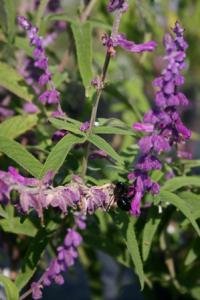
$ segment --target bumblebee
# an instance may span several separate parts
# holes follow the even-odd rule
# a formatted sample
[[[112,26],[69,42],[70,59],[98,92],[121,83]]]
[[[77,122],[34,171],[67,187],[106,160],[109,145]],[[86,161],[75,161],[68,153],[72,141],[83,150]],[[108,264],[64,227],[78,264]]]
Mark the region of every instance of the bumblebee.
[[[114,189],[114,200],[117,204],[117,206],[121,209],[125,211],[129,211],[131,208],[131,198],[132,197],[128,196],[128,185],[124,183],[120,182],[117,182]]]

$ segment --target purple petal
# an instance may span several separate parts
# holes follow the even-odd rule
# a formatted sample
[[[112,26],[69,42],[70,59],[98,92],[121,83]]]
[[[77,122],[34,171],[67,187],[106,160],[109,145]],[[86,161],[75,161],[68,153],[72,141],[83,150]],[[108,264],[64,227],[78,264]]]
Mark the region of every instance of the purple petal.
[[[113,44],[114,48],[115,46],[119,46],[124,49],[130,52],[136,53],[140,53],[146,51],[153,51],[157,45],[156,42],[152,41],[147,42],[140,44],[136,44],[135,42],[127,40],[124,35],[120,34],[118,34],[114,39]]]

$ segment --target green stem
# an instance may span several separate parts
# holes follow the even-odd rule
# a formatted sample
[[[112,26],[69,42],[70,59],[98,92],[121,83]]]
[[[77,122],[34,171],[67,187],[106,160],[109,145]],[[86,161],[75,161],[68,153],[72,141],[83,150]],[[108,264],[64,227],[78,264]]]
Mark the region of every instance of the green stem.
[[[81,15],[80,18],[81,22],[85,22],[88,18],[90,16],[91,12],[97,1],[98,0],[91,0],[88,5],[87,5],[85,9]]]
[[[104,64],[100,82],[101,82],[100,86],[102,87],[97,90],[96,98],[93,105],[90,121],[90,126],[88,132],[88,136],[91,135],[94,124],[96,119],[99,102],[103,91],[103,87],[105,83],[105,80],[109,64],[111,56],[109,52],[107,52]],[[90,149],[90,144],[88,141],[86,149],[86,153],[83,159],[82,166],[82,173],[81,171],[82,178],[84,178],[86,174],[87,170],[88,161]]]
[[[97,112],[101,96],[105,85],[105,81],[111,57],[111,53],[107,50],[101,76],[100,77],[100,82],[98,90],[97,88],[96,98],[94,102],[91,114],[90,122],[90,126],[88,132],[88,136],[90,136],[92,132],[92,130],[96,120]],[[118,33],[120,22],[122,15],[122,11],[117,11],[119,12],[116,12],[112,29],[111,36],[112,37],[114,38]],[[82,178],[84,178],[86,174],[87,170],[88,161],[90,149],[90,144],[88,141],[87,145],[85,157],[83,158],[82,167],[82,173],[81,171]]]

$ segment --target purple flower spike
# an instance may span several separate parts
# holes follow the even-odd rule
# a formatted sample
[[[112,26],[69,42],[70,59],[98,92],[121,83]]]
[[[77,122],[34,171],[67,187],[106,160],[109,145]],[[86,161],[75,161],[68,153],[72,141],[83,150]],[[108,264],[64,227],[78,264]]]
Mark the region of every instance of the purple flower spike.
[[[158,183],[151,181],[149,172],[161,169],[162,165],[160,161],[157,157],[161,153],[170,151],[174,145],[187,140],[190,138],[191,134],[190,130],[183,124],[179,115],[178,106],[188,106],[188,100],[184,94],[179,91],[179,87],[185,82],[181,72],[185,65],[184,60],[186,56],[185,51],[187,44],[184,39],[183,35],[184,31],[177,21],[174,28],[175,37],[169,34],[165,34],[164,43],[166,54],[164,59],[167,63],[161,75],[153,81],[153,86],[156,87],[155,108],[144,115],[143,123],[135,123],[132,127],[136,130],[149,134],[141,138],[138,143],[141,153],[135,168],[134,172],[130,173],[128,177],[133,183],[130,188],[132,200],[131,207],[131,214],[138,216],[140,212],[141,201],[146,192],[150,192],[154,195],[160,192]],[[122,45],[127,48],[131,49],[131,43],[122,41]],[[143,181],[143,188],[138,188],[138,177]],[[149,45],[150,48],[155,45],[150,42]],[[176,155],[180,156],[179,151]],[[146,50],[149,48],[146,44]]]
[[[32,25],[31,24],[26,18],[22,16],[19,16],[17,17],[18,23],[23,29],[27,31],[31,29]]]
[[[35,47],[34,48],[33,54],[34,60],[34,67],[35,67],[41,70],[41,73],[38,79],[38,83],[41,87],[47,85],[45,84],[51,83],[52,86],[53,84],[51,80],[52,80],[52,75],[49,69],[48,63],[48,59],[45,52],[44,45],[44,40],[40,37],[38,35],[38,28],[32,25],[26,18],[22,17],[18,17],[18,22],[19,24],[23,29],[27,31],[27,34],[30,41],[31,46]],[[59,96],[59,92],[53,87],[49,90],[47,90],[40,95],[39,100],[44,104],[58,104],[60,100]]]
[[[66,270],[70,267],[74,265],[76,260],[78,256],[78,248],[82,242],[82,238],[80,234],[76,231],[77,223],[77,218],[82,219],[83,223],[84,217],[80,215],[76,214],[75,219],[75,224],[74,228],[69,228],[67,233],[64,239],[63,245],[57,248],[57,257],[52,260],[49,266],[45,272],[42,276],[39,282],[33,283],[31,287],[32,289],[32,293],[33,299],[41,299],[42,295],[41,288],[44,286],[50,286],[52,282],[54,282],[59,285],[61,285],[64,283],[64,279],[62,273],[67,271]],[[86,229],[83,225],[81,229]]]

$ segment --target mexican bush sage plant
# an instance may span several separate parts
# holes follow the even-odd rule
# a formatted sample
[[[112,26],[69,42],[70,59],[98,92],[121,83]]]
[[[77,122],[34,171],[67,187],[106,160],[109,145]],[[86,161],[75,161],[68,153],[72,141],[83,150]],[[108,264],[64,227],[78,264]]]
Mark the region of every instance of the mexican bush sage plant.
[[[178,299],[184,293],[188,299],[198,299],[198,247],[200,231],[198,222],[200,217],[199,194],[200,181],[193,168],[199,167],[199,159],[192,159],[192,151],[186,143],[192,137],[198,140],[198,134],[188,129],[187,124],[188,91],[184,84],[184,72],[190,66],[185,53],[188,47],[181,21],[176,21],[171,30],[164,34],[164,28],[157,24],[158,18],[148,18],[144,23],[143,14],[153,12],[159,4],[144,4],[149,8],[141,12],[140,3],[122,0],[99,1],[83,1],[82,6],[56,1],[41,0],[29,5],[23,2],[0,1],[5,16],[0,22],[0,39],[2,44],[0,70],[0,217],[1,237],[0,250],[8,262],[5,268],[0,258],[0,282],[6,299],[13,300],[29,298],[42,299],[49,286],[65,284],[65,279],[70,277],[69,269],[76,268],[77,259],[83,266],[89,282],[91,299],[103,298],[103,273],[100,267],[101,252],[105,252],[118,262],[121,275],[123,266],[134,269],[144,294],[153,299],[160,299],[167,286],[168,298]],[[153,81],[153,91],[148,83],[157,71],[161,72]],[[160,41],[162,34],[165,54],[161,57],[157,53],[163,52]],[[133,12],[137,21],[133,21]]]

